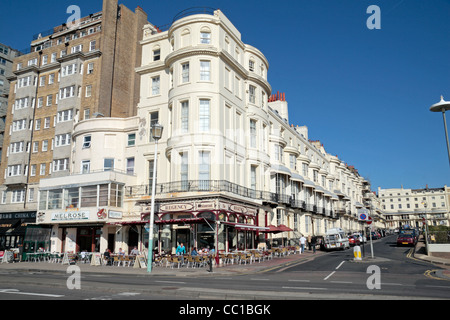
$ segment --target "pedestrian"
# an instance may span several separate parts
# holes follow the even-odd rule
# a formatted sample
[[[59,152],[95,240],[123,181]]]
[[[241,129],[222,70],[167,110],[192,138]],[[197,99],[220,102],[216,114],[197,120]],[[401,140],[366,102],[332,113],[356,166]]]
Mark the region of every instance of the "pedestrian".
[[[317,239],[314,235],[314,237],[312,237],[311,241],[311,245],[313,250],[314,255],[316,253],[316,249]]]
[[[312,240],[311,235],[308,235],[307,239],[308,245],[308,249],[311,250],[311,238]]]
[[[176,255],[181,255],[186,254],[186,250],[183,243],[179,243],[181,244],[177,247],[176,251]]]
[[[301,253],[303,253],[305,248],[306,240],[306,239],[303,234],[300,239],[301,251]]]

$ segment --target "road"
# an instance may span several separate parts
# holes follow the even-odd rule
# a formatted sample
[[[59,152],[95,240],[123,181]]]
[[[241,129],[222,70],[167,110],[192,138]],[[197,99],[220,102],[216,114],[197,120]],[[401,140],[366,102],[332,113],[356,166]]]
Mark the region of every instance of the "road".
[[[0,300],[139,300],[194,300],[198,301],[230,299],[255,299],[259,300],[296,299],[385,299],[389,300],[434,299],[450,299],[450,281],[435,278],[432,271],[440,267],[410,257],[410,248],[400,248],[395,245],[395,236],[389,236],[374,242],[374,259],[365,259],[361,262],[353,262],[353,250],[332,252],[322,255],[311,261],[282,266],[252,274],[226,276],[192,277],[175,277],[164,276],[150,277],[131,275],[82,274],[81,279],[81,290],[67,288],[67,275],[62,273],[5,271],[0,274]],[[365,252],[366,256],[370,255],[370,248],[366,245]]]

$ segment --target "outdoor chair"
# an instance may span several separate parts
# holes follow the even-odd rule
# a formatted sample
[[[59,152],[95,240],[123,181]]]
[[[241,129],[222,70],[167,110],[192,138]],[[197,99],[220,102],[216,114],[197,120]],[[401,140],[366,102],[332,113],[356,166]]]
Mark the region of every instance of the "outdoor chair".
[[[193,256],[189,255],[188,257],[187,255],[187,262],[186,267],[189,268],[190,264],[194,269],[195,267],[195,261]]]
[[[205,261],[204,261],[203,257],[199,256],[195,256],[194,262],[195,260],[195,266],[199,267],[203,267],[205,265]]]
[[[234,264],[235,260],[237,262],[238,257],[232,254],[229,254],[227,255],[228,263],[231,262],[231,264]]]
[[[120,266],[120,262],[119,257],[115,256],[113,260],[113,266]]]
[[[242,264],[242,263],[247,264],[248,261],[249,263],[249,259],[246,253],[241,253],[237,256],[239,256],[239,263]]]
[[[178,265],[178,269],[179,268],[182,262],[180,258],[181,257],[175,256],[177,257],[173,257],[172,260],[172,264],[171,268],[173,268],[176,263]]]

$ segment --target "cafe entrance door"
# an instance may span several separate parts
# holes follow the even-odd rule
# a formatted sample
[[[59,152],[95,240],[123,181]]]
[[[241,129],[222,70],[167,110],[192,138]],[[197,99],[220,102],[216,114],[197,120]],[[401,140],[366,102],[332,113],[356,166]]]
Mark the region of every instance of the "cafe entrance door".
[[[183,243],[185,248],[186,248],[186,253],[189,253],[192,249],[193,244],[191,244],[190,228],[180,228],[178,229],[176,229],[176,247],[181,243]]]
[[[77,229],[77,251],[79,252],[83,251],[92,252],[99,252],[100,248],[100,241],[101,229],[93,227],[83,227]]]

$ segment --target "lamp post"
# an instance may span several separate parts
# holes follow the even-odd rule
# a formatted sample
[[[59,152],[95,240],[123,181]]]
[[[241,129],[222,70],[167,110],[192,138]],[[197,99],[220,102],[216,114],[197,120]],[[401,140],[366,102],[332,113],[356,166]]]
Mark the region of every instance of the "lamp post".
[[[430,107],[430,111],[435,112],[442,112],[444,124],[445,133],[446,137],[447,148],[449,160],[449,165],[450,163],[450,147],[448,135],[446,120],[445,113],[446,110],[450,110],[450,102],[443,99],[443,96],[441,96],[441,100],[440,102],[435,104]]]
[[[147,272],[150,273],[152,272],[153,252],[153,236],[154,220],[155,202],[156,180],[157,156],[157,145],[160,138],[161,140],[163,130],[163,126],[157,123],[156,123],[151,126],[151,135],[155,142],[155,151],[153,172],[152,187],[151,210],[149,221],[149,236],[148,255]]]

